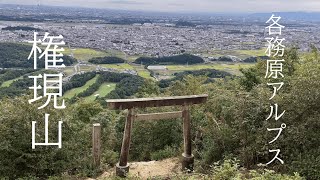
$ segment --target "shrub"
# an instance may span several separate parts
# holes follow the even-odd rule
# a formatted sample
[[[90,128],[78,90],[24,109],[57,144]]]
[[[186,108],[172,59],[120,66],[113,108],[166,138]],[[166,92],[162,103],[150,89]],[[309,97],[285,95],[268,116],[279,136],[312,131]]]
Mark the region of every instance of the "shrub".
[[[161,160],[166,158],[173,157],[177,155],[177,149],[169,146],[165,146],[165,148],[161,150],[156,151],[151,153],[151,159],[154,160]]]

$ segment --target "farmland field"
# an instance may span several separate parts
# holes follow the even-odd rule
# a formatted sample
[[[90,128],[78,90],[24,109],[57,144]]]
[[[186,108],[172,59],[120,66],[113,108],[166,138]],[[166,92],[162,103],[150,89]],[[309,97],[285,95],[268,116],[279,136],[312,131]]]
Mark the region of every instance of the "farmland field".
[[[253,66],[255,64],[251,63],[213,63],[209,64],[205,64],[189,65],[188,66],[184,65],[169,65],[165,67],[167,67],[169,71],[179,72],[181,71],[194,70],[209,69],[213,69],[226,71],[233,74],[237,75],[240,73],[239,70],[241,68],[248,68]]]
[[[245,55],[254,56],[265,56],[265,49],[261,49],[259,50],[236,50],[237,53]]]
[[[136,69],[138,73],[138,75],[144,78],[153,78],[150,76],[150,72],[144,69]]]
[[[71,48],[71,49],[64,47],[65,51],[62,53],[65,55],[71,55],[72,52],[74,56],[77,60],[85,61],[89,61],[88,60],[94,57],[101,57],[109,55],[105,52],[92,49],[86,48]]]
[[[120,70],[131,69],[131,70],[134,69],[132,65],[125,63],[121,63],[123,64],[100,64],[100,66],[107,68],[111,68]]]

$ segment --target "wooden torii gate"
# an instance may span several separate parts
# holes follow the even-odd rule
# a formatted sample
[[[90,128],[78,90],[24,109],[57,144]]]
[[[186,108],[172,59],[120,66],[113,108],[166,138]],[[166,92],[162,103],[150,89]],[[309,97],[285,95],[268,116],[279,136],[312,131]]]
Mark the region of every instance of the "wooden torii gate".
[[[116,175],[124,178],[129,171],[128,159],[130,144],[131,132],[133,121],[154,120],[166,119],[177,118],[182,118],[183,120],[184,153],[182,155],[182,168],[185,169],[193,170],[194,158],[192,154],[191,145],[191,132],[190,117],[189,106],[193,104],[200,104],[206,102],[208,95],[204,94],[200,95],[181,96],[165,97],[150,98],[128,99],[113,99],[107,100],[108,108],[116,110],[121,110],[128,109],[128,114],[126,119],[124,132],[119,163],[116,166]],[[182,111],[168,112],[159,113],[143,114],[136,114],[134,110],[136,108],[156,107],[167,106],[176,106],[181,104],[182,108]]]

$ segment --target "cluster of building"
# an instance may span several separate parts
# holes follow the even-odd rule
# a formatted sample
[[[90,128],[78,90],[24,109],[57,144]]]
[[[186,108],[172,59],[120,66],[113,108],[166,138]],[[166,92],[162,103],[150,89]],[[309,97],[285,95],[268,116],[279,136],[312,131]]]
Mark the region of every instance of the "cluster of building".
[[[20,30],[10,31],[1,29],[8,26],[24,26],[38,28],[42,30],[44,35],[44,32],[49,32],[56,35],[61,34],[64,36],[64,40],[72,47],[81,47],[98,49],[103,50],[114,50],[121,51],[127,55],[154,56],[168,56],[188,52],[194,54],[198,53],[209,54],[214,50],[251,50],[264,48],[265,44],[265,28],[263,24],[241,25],[230,24],[212,25],[189,27],[177,27],[173,24],[163,23],[136,23],[129,25],[93,24],[94,23],[54,23],[50,22],[46,23],[26,22],[2,21],[0,24],[0,42],[24,42],[33,39],[33,32]],[[306,50],[310,44],[319,44],[320,40],[319,26],[310,26],[301,26],[287,27],[285,32],[286,36],[286,44],[292,44],[298,42],[302,50]]]

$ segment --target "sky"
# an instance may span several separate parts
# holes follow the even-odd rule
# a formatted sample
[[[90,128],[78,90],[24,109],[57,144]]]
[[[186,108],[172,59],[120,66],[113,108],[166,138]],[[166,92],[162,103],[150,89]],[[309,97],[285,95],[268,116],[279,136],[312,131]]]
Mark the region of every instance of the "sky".
[[[258,12],[278,12],[299,11],[316,12],[320,12],[320,0],[5,0],[0,0],[0,4],[16,4],[33,5],[37,5],[39,1],[41,5],[66,6],[88,7],[93,8],[105,8],[112,9],[135,10],[159,11],[164,12],[197,12],[212,13],[227,12],[242,13],[249,12],[247,13]]]

